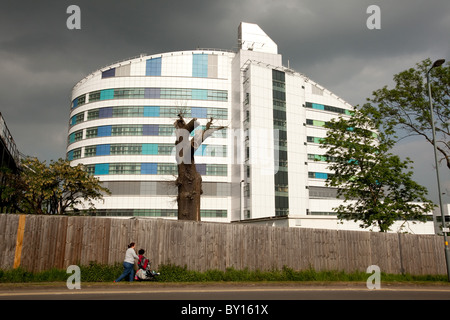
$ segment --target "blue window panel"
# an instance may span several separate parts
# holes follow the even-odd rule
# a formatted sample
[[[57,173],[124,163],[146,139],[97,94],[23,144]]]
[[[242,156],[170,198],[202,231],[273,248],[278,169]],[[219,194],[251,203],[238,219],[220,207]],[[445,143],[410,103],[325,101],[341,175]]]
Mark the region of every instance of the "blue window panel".
[[[200,118],[207,118],[207,108],[199,107],[192,107],[191,110],[191,117]]]
[[[206,145],[200,145],[200,147],[195,151],[194,155],[197,156],[203,156],[205,155]]]
[[[107,163],[105,164],[96,164],[95,166],[95,170],[94,175],[108,175],[109,173],[109,164]]]
[[[72,150],[68,152],[67,155],[67,160],[71,161],[72,159],[73,161],[73,150]]]
[[[106,144],[104,145],[97,145],[96,148],[96,156],[99,156],[110,155],[110,144]]]
[[[115,77],[115,72],[116,68],[113,68],[102,72],[102,79],[105,78]]]
[[[154,59],[150,59],[146,60],[146,76],[161,76],[161,66],[162,58],[152,58]]]
[[[323,173],[317,172],[315,174],[315,178],[320,179],[327,179],[328,176],[327,173]]]
[[[195,77],[208,77],[208,55],[206,54],[193,54],[193,63],[192,76]]]
[[[103,89],[105,90],[101,90],[100,95],[100,100],[106,100],[113,99],[114,97],[114,89]]]
[[[71,125],[75,125],[77,123],[76,120],[76,116],[73,116],[71,119]]]
[[[159,88],[145,88],[144,94],[144,98],[147,99],[159,99],[160,97],[160,93],[161,89]]]
[[[141,163],[141,174],[157,174],[157,163]]]
[[[78,105],[78,98],[77,98],[73,100],[73,103],[72,108],[76,108]]]
[[[100,108],[99,111],[99,118],[112,118],[113,110],[113,108],[111,107],[106,107],[104,108]]]
[[[160,107],[158,106],[145,106],[144,109],[144,117],[159,117],[160,115]]]
[[[202,175],[206,175],[206,164],[194,164],[196,165],[196,169],[198,173]]]
[[[142,154],[145,155],[157,155],[158,153],[158,144],[143,144],[142,147]]]
[[[99,126],[97,132],[97,137],[102,137],[111,136],[111,125],[107,125],[109,126]]]
[[[75,141],[75,133],[73,133],[69,135],[69,144],[76,142]]]
[[[191,92],[191,98],[195,100],[208,100],[208,91],[205,89],[192,89]]]
[[[146,136],[158,136],[159,134],[159,125],[155,124],[156,125],[143,125],[143,135]]]
[[[315,109],[320,110],[324,110],[324,105],[320,104],[312,103],[312,108]]]

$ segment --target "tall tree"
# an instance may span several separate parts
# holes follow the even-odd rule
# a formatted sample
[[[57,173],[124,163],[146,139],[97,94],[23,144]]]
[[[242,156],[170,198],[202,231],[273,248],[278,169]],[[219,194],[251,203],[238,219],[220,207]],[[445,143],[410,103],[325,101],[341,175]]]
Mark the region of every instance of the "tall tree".
[[[339,219],[353,220],[360,223],[361,228],[378,227],[380,232],[386,232],[396,220],[414,220],[425,221],[425,213],[430,212],[433,207],[432,202],[426,198],[427,192],[426,188],[418,184],[411,179],[412,173],[410,165],[413,162],[409,159],[403,161],[397,156],[389,152],[395,142],[392,138],[393,131],[380,131],[381,115],[373,109],[372,119],[355,107],[351,119],[345,119],[341,117],[334,119],[327,124],[328,131],[326,138],[322,139],[321,147],[327,149],[326,158],[330,169],[335,172],[327,178],[327,186],[338,188],[338,196],[344,197],[344,203],[334,209],[337,213]]]
[[[195,152],[205,140],[215,132],[224,128],[223,126],[212,128],[213,118],[210,118],[204,129],[196,131],[195,135],[191,139],[191,134],[200,124],[195,117],[187,123],[184,119],[182,113],[180,112],[177,119],[174,124],[176,135],[176,158],[178,169],[178,176],[176,180],[176,185],[178,189],[177,201],[178,207],[178,220],[187,220],[200,221],[200,199],[202,192],[202,180],[201,175],[197,170],[194,157]]]
[[[384,120],[384,126],[396,128],[396,131],[402,133],[405,137],[414,135],[422,137],[432,145],[433,141],[430,111],[428,89],[426,75],[432,64],[431,59],[427,59],[415,65],[417,66],[394,75],[395,87],[389,90],[386,86],[373,92],[373,97],[368,99],[369,103],[364,106],[375,112],[380,113]],[[436,146],[440,155],[440,159],[450,170],[450,64],[448,61],[447,64],[437,68],[433,68],[430,73],[430,80],[433,102],[433,106],[436,134]]]

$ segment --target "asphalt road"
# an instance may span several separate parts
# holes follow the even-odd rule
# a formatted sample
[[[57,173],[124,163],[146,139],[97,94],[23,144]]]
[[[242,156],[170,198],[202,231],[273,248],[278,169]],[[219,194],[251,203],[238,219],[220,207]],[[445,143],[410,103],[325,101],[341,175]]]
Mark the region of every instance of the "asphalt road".
[[[170,319],[201,318],[236,318],[259,317],[279,319],[302,310],[313,309],[323,315],[348,314],[348,310],[355,310],[358,305],[370,313],[379,309],[385,309],[389,299],[393,301],[391,310],[396,310],[403,316],[410,311],[412,316],[416,316],[417,309],[429,308],[438,310],[449,304],[446,300],[450,300],[450,284],[430,285],[398,284],[381,284],[381,288],[369,290],[364,283],[268,283],[244,284],[228,283],[194,284],[136,283],[123,282],[116,284],[82,284],[80,289],[69,290],[64,284],[0,285],[0,306],[22,309],[23,305],[29,306],[25,309],[34,315],[38,312],[54,306],[56,301],[59,307],[65,307],[76,312],[103,313],[107,311],[109,315],[127,314],[127,305],[132,306],[130,310],[133,315],[139,307],[146,312],[157,312],[164,310],[164,315]],[[84,310],[82,301],[88,305]],[[408,304],[401,308],[403,302]],[[433,304],[427,305],[427,301]]]
[[[178,284],[139,282],[130,283],[123,282],[114,284],[89,283],[85,285],[81,284],[81,289],[68,289],[64,283],[54,284],[40,284],[0,285],[0,300],[140,300],[289,300],[406,300],[450,300],[450,284],[425,285],[413,284],[382,284],[380,289],[368,289],[365,283],[220,283],[192,284],[186,283]]]

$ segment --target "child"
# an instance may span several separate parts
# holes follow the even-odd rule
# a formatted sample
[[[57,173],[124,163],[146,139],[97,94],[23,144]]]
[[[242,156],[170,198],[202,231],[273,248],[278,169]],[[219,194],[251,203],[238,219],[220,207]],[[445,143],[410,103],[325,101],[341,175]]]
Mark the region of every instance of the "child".
[[[139,256],[138,265],[139,269],[136,273],[137,280],[141,279],[142,280],[148,280],[155,277],[155,276],[160,274],[154,271],[150,270],[150,261],[144,256],[145,250],[141,249],[138,252]]]

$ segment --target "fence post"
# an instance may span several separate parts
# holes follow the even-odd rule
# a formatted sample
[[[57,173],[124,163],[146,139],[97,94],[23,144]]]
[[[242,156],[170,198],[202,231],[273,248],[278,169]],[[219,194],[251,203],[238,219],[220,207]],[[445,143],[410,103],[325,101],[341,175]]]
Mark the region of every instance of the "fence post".
[[[18,227],[17,231],[16,242],[15,253],[14,260],[14,264],[13,268],[15,269],[19,267],[20,265],[23,242],[25,227],[26,215],[22,213],[19,217]]]

